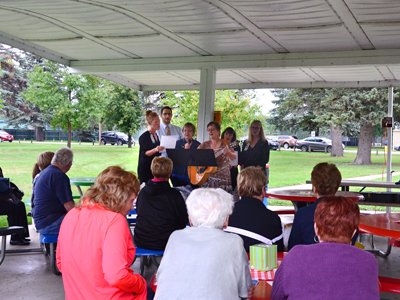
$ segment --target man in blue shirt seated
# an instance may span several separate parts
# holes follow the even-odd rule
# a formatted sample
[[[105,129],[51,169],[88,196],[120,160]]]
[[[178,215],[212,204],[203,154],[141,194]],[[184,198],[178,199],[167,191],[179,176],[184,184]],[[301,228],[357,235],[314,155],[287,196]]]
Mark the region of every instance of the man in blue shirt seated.
[[[32,212],[36,228],[41,234],[58,234],[61,223],[67,212],[75,206],[72,195],[69,178],[66,174],[71,167],[73,159],[73,152],[70,148],[64,147],[56,152],[52,160],[51,165],[42,171],[34,183],[32,197]]]
[[[335,195],[340,185],[342,177],[340,172],[337,168],[335,164],[331,164],[324,162],[325,163],[320,163],[315,166],[311,174],[311,181],[314,194],[317,199],[312,205],[299,209],[295,215],[294,221],[289,239],[288,246],[288,250],[299,244],[311,244],[318,243],[314,229],[314,213],[318,204],[322,199],[322,198]],[[355,234],[352,240],[353,245],[355,242],[358,234]]]

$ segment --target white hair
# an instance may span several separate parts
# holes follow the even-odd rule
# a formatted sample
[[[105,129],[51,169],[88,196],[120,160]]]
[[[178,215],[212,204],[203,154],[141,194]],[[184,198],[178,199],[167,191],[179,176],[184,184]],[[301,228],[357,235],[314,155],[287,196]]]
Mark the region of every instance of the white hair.
[[[207,188],[200,188],[191,192],[186,201],[187,210],[191,222],[194,227],[208,227],[222,229],[227,217],[232,213],[234,204],[232,195],[221,189]]]
[[[73,152],[71,149],[67,147],[64,147],[57,150],[54,155],[51,162],[53,164],[58,164],[65,168],[70,163],[73,161]]]

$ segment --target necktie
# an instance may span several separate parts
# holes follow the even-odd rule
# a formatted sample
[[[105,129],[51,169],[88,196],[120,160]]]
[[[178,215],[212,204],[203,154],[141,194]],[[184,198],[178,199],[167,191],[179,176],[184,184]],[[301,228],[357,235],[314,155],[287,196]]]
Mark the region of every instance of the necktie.
[[[166,135],[169,136],[171,135],[171,132],[169,127],[167,124],[166,129]]]

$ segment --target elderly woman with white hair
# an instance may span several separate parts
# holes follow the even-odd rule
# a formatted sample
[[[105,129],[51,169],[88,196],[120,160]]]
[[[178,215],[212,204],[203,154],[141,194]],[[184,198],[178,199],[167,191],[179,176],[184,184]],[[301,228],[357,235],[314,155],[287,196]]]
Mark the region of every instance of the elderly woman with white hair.
[[[203,188],[192,191],[186,202],[191,227],[173,232],[170,237],[157,274],[157,283],[156,300],[171,299],[230,299],[251,298],[254,291],[251,282],[251,276],[248,264],[248,257],[244,249],[242,239],[237,235],[224,232],[222,229],[227,228],[229,217],[233,209],[233,200],[230,194],[221,189]]]

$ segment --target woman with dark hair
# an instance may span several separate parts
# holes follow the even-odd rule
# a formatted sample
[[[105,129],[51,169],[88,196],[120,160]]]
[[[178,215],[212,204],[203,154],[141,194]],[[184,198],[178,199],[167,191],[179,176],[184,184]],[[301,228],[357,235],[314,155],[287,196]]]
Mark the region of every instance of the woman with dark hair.
[[[111,166],[100,173],[96,179],[95,184],[82,196],[78,205],[65,216],[60,229],[56,254],[57,258],[57,265],[62,274],[66,299],[119,299],[142,300],[146,299],[147,289],[146,281],[138,274],[134,274],[130,267],[134,260],[135,254],[135,247],[133,243],[131,233],[125,218],[129,211],[133,209],[133,205],[140,188],[140,183],[134,174],[116,166]]]
[[[226,140],[235,152],[239,155],[240,149],[239,141],[236,138],[236,133],[232,127],[227,127],[222,133],[221,138],[222,136],[222,139]],[[231,166],[230,170],[232,187],[233,191],[237,187],[237,183],[238,169],[237,165],[235,166]]]
[[[30,244],[29,233],[27,218],[26,214],[25,203],[21,201],[24,194],[14,183],[10,182],[8,178],[4,178],[2,169],[0,167],[0,215],[7,215],[7,218],[9,226],[20,226],[24,227],[24,233],[12,235],[10,241],[11,245],[25,246]]]
[[[217,165],[217,169],[215,173],[211,173],[205,183],[202,187],[221,188],[228,192],[232,193],[233,191],[231,182],[230,167],[230,161],[235,159],[236,155],[233,150],[229,148],[226,142],[220,138],[221,129],[219,123],[213,121],[208,123],[207,128],[209,134],[210,140],[202,143],[197,149],[212,149],[216,158]]]
[[[374,256],[370,253],[350,245],[352,237],[355,233],[360,221],[360,212],[357,204],[347,198],[330,196],[322,199],[317,205],[314,216],[315,237],[320,243],[311,245],[297,245],[286,255],[275,275],[271,296],[271,300],[300,299],[312,300],[317,299],[331,300],[338,299],[354,300],[358,299],[369,300],[379,300],[378,265]]]
[[[197,149],[200,144],[197,140],[193,139],[194,134],[195,136],[196,128],[192,123],[188,122],[182,127],[182,131],[184,138],[176,141],[175,149]],[[174,187],[191,185],[193,189],[193,187],[199,187],[191,184],[188,173],[188,168],[180,166],[174,166],[173,171],[171,178],[171,181]]]
[[[138,176],[141,183],[146,182],[149,180],[154,178],[151,172],[150,166],[153,158],[161,155],[160,152],[165,149],[160,144],[160,140],[156,132],[160,127],[160,120],[157,114],[149,109],[146,113],[146,120],[149,126],[148,130],[143,133],[139,138],[139,143],[140,147],[139,151],[138,172]]]

